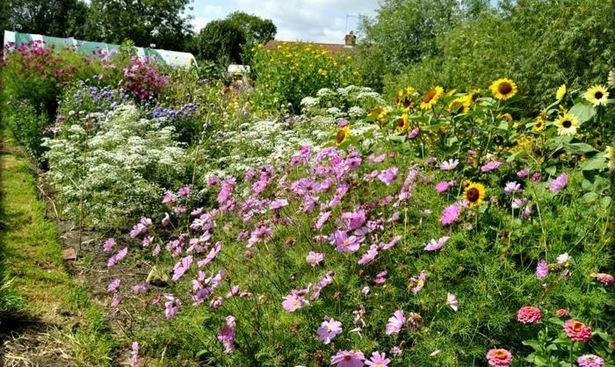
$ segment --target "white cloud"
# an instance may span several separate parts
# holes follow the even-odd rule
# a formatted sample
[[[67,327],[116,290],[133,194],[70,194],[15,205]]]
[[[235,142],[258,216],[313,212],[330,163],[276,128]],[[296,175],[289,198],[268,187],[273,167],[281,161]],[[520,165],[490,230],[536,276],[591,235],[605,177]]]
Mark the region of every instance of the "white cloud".
[[[346,23],[348,14],[348,30],[356,29],[357,15],[373,15],[378,6],[378,0],[215,0],[211,1],[201,0],[195,0],[194,7],[194,16],[193,23],[196,30],[201,29],[208,21],[225,17],[229,13],[238,10],[272,20],[279,30],[275,39],[284,40],[300,40],[317,42],[342,43],[346,30]]]

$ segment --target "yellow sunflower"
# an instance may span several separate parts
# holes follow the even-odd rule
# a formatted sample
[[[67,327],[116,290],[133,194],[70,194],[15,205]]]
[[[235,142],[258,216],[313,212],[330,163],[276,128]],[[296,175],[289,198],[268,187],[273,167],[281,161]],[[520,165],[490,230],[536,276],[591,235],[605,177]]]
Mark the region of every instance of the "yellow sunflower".
[[[614,170],[615,172],[615,147],[611,146],[609,146],[608,148],[607,146],[605,153],[605,157],[608,159],[609,165],[610,170]]]
[[[556,94],[556,98],[558,101],[563,99],[567,91],[567,89],[566,84],[563,84],[557,89]]]
[[[609,94],[607,90],[604,86],[599,85],[595,85],[587,90],[584,96],[586,100],[593,104],[595,106],[606,105],[608,100]]]
[[[460,114],[464,114],[468,112],[473,102],[471,93],[467,95],[455,98],[449,105],[449,111],[455,115]]]
[[[511,114],[509,113],[504,113],[502,114],[498,114],[497,118],[505,120],[509,122],[512,122],[513,118]]]
[[[558,129],[558,135],[575,135],[579,124],[578,119],[573,115],[569,114],[565,114],[556,120],[555,124]]]
[[[470,181],[466,187],[463,194],[464,198],[468,203],[470,207],[478,206],[484,201],[486,191],[484,186],[482,184],[473,182]]]
[[[426,91],[422,99],[420,106],[421,109],[429,109],[431,108],[437,103],[444,91],[442,87],[438,86],[435,87],[427,91]]]
[[[409,121],[408,114],[404,113],[403,115],[396,120],[396,131],[399,133],[403,133],[407,131],[409,127]]]
[[[534,121],[534,123],[532,127],[533,131],[538,132],[543,131],[545,128],[547,115],[544,113],[542,113],[536,117]]]
[[[495,81],[491,84],[490,89],[495,98],[499,100],[507,100],[513,97],[517,92],[517,87],[514,81],[510,79],[506,78],[502,78]]]
[[[350,135],[350,128],[347,126],[345,126],[337,132],[335,140],[337,146],[343,143]]]

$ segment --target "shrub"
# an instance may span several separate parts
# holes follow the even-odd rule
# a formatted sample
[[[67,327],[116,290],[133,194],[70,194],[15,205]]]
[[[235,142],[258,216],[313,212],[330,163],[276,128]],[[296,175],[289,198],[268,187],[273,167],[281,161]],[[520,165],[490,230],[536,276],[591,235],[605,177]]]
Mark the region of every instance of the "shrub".
[[[57,190],[60,201],[64,207],[63,212],[75,220],[101,229],[122,228],[128,219],[153,210],[158,202],[157,198],[167,188],[172,187],[185,178],[185,168],[186,153],[173,138],[173,127],[162,127],[158,121],[141,118],[136,107],[130,104],[123,104],[106,115],[101,113],[91,113],[81,116],[78,123],[62,126],[53,138],[45,139],[44,146],[49,149],[45,156],[49,162],[49,172],[46,174]]]

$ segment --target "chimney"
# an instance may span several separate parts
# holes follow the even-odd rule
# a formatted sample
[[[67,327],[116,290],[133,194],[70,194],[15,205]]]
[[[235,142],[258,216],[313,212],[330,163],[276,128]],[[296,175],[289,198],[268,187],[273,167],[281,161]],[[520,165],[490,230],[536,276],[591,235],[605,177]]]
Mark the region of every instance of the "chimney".
[[[350,31],[350,33],[345,36],[345,47],[351,48],[355,46],[356,44],[356,35],[352,32],[354,31]]]

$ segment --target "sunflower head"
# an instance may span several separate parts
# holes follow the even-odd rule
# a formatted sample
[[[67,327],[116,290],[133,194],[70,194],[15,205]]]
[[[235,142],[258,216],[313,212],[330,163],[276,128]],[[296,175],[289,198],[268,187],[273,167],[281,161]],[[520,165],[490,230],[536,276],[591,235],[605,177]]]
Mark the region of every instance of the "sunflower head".
[[[468,112],[473,102],[471,93],[467,95],[455,98],[449,105],[449,111],[454,115],[464,114]]]
[[[609,94],[607,90],[604,86],[599,85],[595,85],[588,89],[584,95],[585,99],[591,103],[595,106],[603,106],[607,104],[608,100]]]
[[[517,92],[517,86],[513,80],[507,78],[503,78],[495,81],[491,84],[490,89],[495,98],[499,100],[507,100],[513,97]]]
[[[399,133],[403,133],[407,131],[409,127],[409,121],[408,114],[405,113],[396,120],[396,131]]]
[[[564,97],[567,91],[567,89],[566,84],[563,84],[557,89],[556,94],[556,99],[559,101],[561,101]]]
[[[578,119],[574,115],[568,114],[564,114],[563,116],[559,117],[555,123],[558,129],[558,135],[575,135],[579,124]]]
[[[437,103],[444,91],[442,87],[438,86],[437,87],[430,89],[426,91],[422,98],[420,106],[421,109],[429,109],[431,108]]]
[[[340,145],[341,144],[347,139],[350,134],[350,128],[347,126],[345,126],[339,130],[338,131],[335,139],[336,145]]]
[[[469,205],[471,207],[479,206],[484,200],[486,191],[484,186],[482,184],[473,182],[469,182],[469,184],[465,188],[463,195],[465,200]]]

